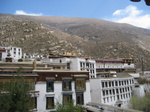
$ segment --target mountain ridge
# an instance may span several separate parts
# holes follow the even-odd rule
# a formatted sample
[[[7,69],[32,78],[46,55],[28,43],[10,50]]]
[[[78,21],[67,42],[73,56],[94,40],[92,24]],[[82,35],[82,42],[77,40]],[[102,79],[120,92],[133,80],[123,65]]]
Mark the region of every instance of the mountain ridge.
[[[136,27],[127,24],[115,23],[104,20],[88,18],[54,17],[32,16],[14,15],[4,14],[0,14],[0,36],[1,40],[0,45],[5,46],[11,45],[18,46],[23,48],[24,52],[32,54],[47,54],[51,53],[58,54],[63,54],[63,52],[74,52],[80,56],[84,56],[94,58],[102,58],[106,57],[115,58],[125,58],[129,56],[129,53],[137,61],[137,65],[140,70],[141,66],[140,65],[141,61],[141,57],[144,56],[144,60],[145,70],[149,70],[149,65],[150,58],[149,60],[150,54],[150,30]]]

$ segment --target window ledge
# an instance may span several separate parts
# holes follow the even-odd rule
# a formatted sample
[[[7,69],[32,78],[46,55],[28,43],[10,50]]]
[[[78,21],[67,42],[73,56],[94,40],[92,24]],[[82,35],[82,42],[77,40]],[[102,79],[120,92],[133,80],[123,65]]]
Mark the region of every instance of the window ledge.
[[[61,93],[73,93],[73,91],[64,91]]]
[[[51,94],[45,94],[46,97],[54,97],[56,95],[53,93],[49,93]]]

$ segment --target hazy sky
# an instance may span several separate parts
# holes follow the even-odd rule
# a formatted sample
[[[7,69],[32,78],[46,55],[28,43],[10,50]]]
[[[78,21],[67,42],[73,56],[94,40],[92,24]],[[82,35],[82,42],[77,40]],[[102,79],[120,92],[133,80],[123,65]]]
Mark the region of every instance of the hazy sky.
[[[134,25],[139,27],[148,28],[150,29],[150,7],[145,4],[144,0],[141,0],[141,2],[132,2],[129,0],[0,0],[0,13],[16,14],[17,15],[21,14],[22,15],[26,15],[45,16],[54,16],[73,17],[93,18],[94,18],[107,20],[115,22],[126,23]]]

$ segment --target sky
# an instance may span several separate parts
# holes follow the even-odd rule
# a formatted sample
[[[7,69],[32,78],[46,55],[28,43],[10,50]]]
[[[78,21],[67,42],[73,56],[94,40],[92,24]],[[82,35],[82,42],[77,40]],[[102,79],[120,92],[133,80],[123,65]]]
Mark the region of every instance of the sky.
[[[0,13],[4,13],[16,15],[25,15],[44,16],[52,16],[71,17],[75,17],[90,18],[94,18],[106,20],[114,22],[125,23],[126,23],[139,27],[150,29],[150,7],[145,4],[144,0],[141,0],[141,2],[132,2],[129,0],[0,0]]]

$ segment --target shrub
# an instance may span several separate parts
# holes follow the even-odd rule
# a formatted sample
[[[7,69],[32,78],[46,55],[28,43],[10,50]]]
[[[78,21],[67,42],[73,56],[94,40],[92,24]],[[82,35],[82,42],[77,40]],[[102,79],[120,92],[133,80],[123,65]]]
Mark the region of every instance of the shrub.
[[[36,61],[41,61],[41,59],[40,58],[36,58]]]
[[[84,108],[80,105],[74,105],[74,103],[73,102],[69,102],[71,103],[63,104],[57,103],[56,108],[56,112],[84,112]]]
[[[23,59],[18,59],[18,62],[23,62]]]

